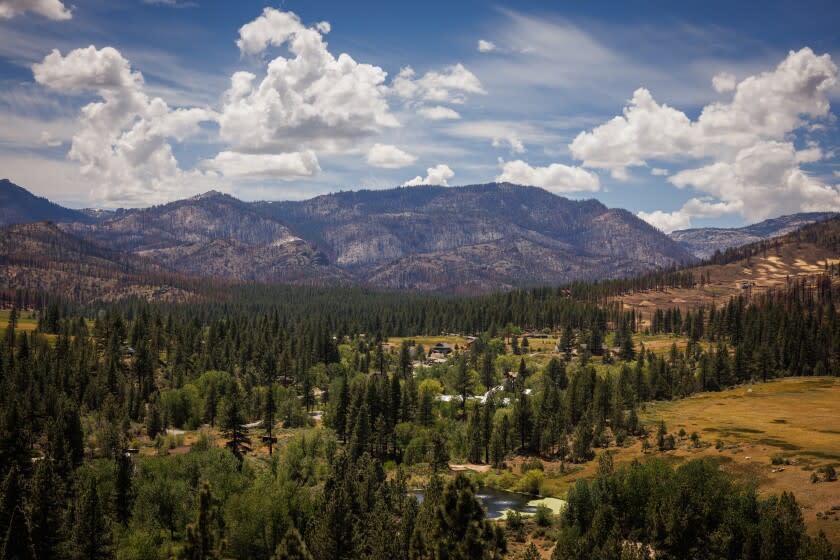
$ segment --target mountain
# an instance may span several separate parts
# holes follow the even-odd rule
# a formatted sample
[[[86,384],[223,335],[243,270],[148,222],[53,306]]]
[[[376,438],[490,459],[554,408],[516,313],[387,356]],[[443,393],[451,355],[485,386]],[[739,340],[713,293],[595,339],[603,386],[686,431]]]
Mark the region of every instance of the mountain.
[[[121,210],[94,223],[69,223],[60,225],[64,231],[104,246],[136,255],[160,264],[165,270],[193,276],[204,276],[243,281],[302,283],[326,283],[343,280],[343,272],[328,263],[324,255],[308,242],[296,236],[283,224],[256,211],[251,205],[224,194],[212,191],[195,197],[145,209]]]
[[[762,294],[777,290],[784,291],[794,285],[807,286],[809,290],[820,291],[838,287],[837,265],[840,254],[840,214],[804,226],[786,234],[729,249],[708,260],[684,269],[693,280],[691,286],[662,274],[656,285],[643,282],[637,284],[629,283],[626,292],[613,295],[613,300],[638,313],[643,325],[649,325],[655,311],[678,308],[684,311],[712,305],[726,305],[730,299],[739,296],[748,301]]]
[[[812,212],[788,215],[766,220],[752,225],[739,228],[699,228],[674,231],[669,236],[698,258],[704,259],[712,256],[718,251],[724,251],[729,248],[737,247],[787,234],[809,224],[826,220],[838,216],[835,212]]]
[[[538,188],[496,183],[461,187],[407,187],[378,191],[343,192],[320,196],[307,201],[256,203],[258,208],[319,246],[331,261],[365,282],[378,286],[403,289],[435,289],[464,292],[482,292],[528,285],[555,283],[584,279],[620,277],[695,260],[690,253],[643,221],[623,210],[609,209],[596,200],[572,201]]]
[[[1,179],[0,184],[0,226],[22,223],[29,223],[41,221],[66,222],[71,221],[89,222],[91,218],[82,212],[66,208],[51,202],[45,198],[35,196],[27,190],[13,183],[7,179]]]
[[[67,219],[58,220],[57,230],[75,239],[157,267],[160,273],[238,281],[320,284],[353,283],[393,289],[433,290],[460,293],[484,293],[524,286],[554,284],[578,280],[625,277],[656,269],[694,262],[695,258],[679,244],[627,211],[608,208],[596,200],[573,201],[537,188],[502,183],[461,187],[414,187],[375,191],[339,192],[299,202],[244,202],[216,191],[163,205],[142,209],[122,209],[112,212],[72,212]]]
[[[184,289],[173,285],[171,276],[167,277],[159,265],[148,260],[103,247],[66,233],[50,221],[26,224],[17,224],[0,228],[0,287],[7,289],[35,289],[58,294],[82,301],[97,299],[114,299],[131,295],[141,296],[147,299],[187,300],[190,294]]]

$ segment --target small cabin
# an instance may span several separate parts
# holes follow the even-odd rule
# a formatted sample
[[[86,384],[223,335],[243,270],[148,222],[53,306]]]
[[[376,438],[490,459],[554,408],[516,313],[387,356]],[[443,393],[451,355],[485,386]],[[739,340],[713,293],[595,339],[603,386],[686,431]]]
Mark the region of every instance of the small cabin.
[[[452,353],[453,349],[449,344],[440,342],[436,344],[432,347],[430,351],[430,355],[434,355],[437,354],[444,357]]]

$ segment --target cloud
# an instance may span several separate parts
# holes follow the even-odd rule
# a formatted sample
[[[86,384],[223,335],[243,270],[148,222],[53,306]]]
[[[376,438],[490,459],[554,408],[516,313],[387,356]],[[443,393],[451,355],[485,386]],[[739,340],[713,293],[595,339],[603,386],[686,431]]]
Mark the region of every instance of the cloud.
[[[132,70],[128,61],[115,49],[108,47],[101,49],[90,47],[73,50],[65,56],[55,49],[32,68],[36,82],[48,88],[69,94],[94,92],[101,100],[84,105],[79,118],[80,129],[73,135],[69,157],[81,165],[81,173],[92,185],[92,195],[95,200],[113,204],[134,204],[143,205],[170,200],[191,186],[204,185],[209,178],[197,171],[186,172],[181,169],[172,151],[171,139],[182,141],[199,131],[201,123],[216,118],[210,110],[196,108],[172,109],[161,98],[150,98],[144,91],[144,81],[141,74]]]
[[[417,78],[414,70],[409,66],[402,68],[392,84],[393,91],[399,96],[407,100],[424,101],[428,102],[462,104],[466,101],[467,94],[486,94],[479,79],[459,62],[440,71],[429,71],[421,77]]]
[[[810,127],[814,120],[830,119],[829,93],[837,84],[838,71],[829,54],[819,56],[806,47],[787,56],[775,69],[748,77],[733,86],[731,101],[707,104],[695,121],[683,112],[655,101],[649,90],[638,88],[622,114],[590,131],[581,132],[570,145],[571,154],[587,167],[605,169],[618,179],[627,178],[627,168],[647,165],[650,160],[680,162],[686,167],[668,180],[679,188],[692,187],[712,199],[708,201],[686,203],[680,217],[671,216],[670,221],[682,223],[685,215],[707,217],[735,211],[750,219],[759,220],[784,212],[798,211],[840,209],[840,197],[836,188],[821,183],[800,168],[800,163],[817,161],[824,156],[818,144],[810,143],[806,149],[797,151],[794,145],[796,131]],[[728,89],[727,79],[718,80],[718,86]],[[691,167],[691,161],[704,163],[699,167]],[[656,219],[665,224],[662,213]]]
[[[427,107],[423,107],[418,110],[418,114],[429,120],[457,120],[461,118],[461,115],[453,109],[438,105],[437,106]]]
[[[520,154],[526,151],[525,147],[521,139],[516,133],[511,133],[503,137],[494,137],[491,143],[492,147],[502,147],[506,145],[508,146],[512,154]]]
[[[651,168],[651,175],[656,176],[667,176],[669,173],[667,169],[666,169],[655,167]]]
[[[840,193],[836,188],[823,184],[800,169],[798,165],[797,154],[790,142],[766,141],[741,150],[733,161],[719,161],[703,167],[684,170],[672,176],[669,181],[679,188],[691,186],[700,191],[711,195],[720,202],[713,205],[699,205],[691,201],[683,208],[693,216],[713,217],[730,212],[737,212],[752,220],[756,221],[791,211],[840,210]]]
[[[658,210],[649,213],[641,211],[637,213],[638,217],[660,230],[666,233],[681,229],[686,229],[691,226],[690,217],[685,214],[680,210],[668,213]]]
[[[315,153],[311,151],[276,154],[246,154],[228,151],[222,151],[212,159],[203,161],[202,167],[215,171],[229,178],[269,178],[283,180],[299,179],[313,176],[320,172],[319,164]]]
[[[723,72],[714,76],[712,80],[713,88],[719,93],[725,93],[735,90],[737,83],[737,79],[735,75],[727,72]]]
[[[62,140],[53,137],[51,133],[47,131],[42,131],[39,137],[39,143],[45,146],[50,147],[57,147],[62,145]]]
[[[417,160],[416,156],[409,154],[393,145],[386,145],[378,143],[372,146],[367,155],[367,161],[369,165],[382,168],[393,169],[404,167],[412,164]]]
[[[479,52],[485,53],[494,51],[496,49],[496,45],[492,42],[484,39],[480,39],[477,44],[477,48]]]
[[[437,185],[442,186],[448,186],[448,180],[452,178],[455,174],[448,165],[440,164],[427,169],[427,174],[425,178],[418,176],[404,183],[403,186]]]
[[[444,132],[453,137],[484,140],[490,143],[493,147],[509,149],[512,155],[520,154],[526,152],[526,144],[541,144],[545,146],[555,146],[567,140],[567,136],[559,134],[551,128],[557,125],[551,121],[533,122],[522,120],[464,120],[445,127]]]
[[[219,118],[220,137],[238,150],[256,153],[275,153],[279,151],[298,151],[302,148],[329,151],[339,151],[355,148],[358,139],[399,125],[386,100],[386,72],[379,67],[357,62],[347,54],[341,54],[336,58],[328,50],[322,34],[329,30],[329,24],[322,23],[310,28],[305,27],[296,14],[266,8],[258,18],[240,28],[237,44],[243,54],[257,55],[269,47],[288,46],[289,57],[280,55],[268,62],[265,75],[262,79],[250,72],[237,72],[232,77]]]
[[[496,182],[506,182],[523,185],[537,186],[555,193],[566,193],[586,191],[593,192],[600,190],[600,182],[597,175],[581,168],[557,163],[544,167],[533,167],[521,160],[503,162],[502,173],[496,177]]]
[[[72,10],[67,8],[60,0],[0,0],[0,19],[10,19],[28,12],[32,12],[40,15],[52,20],[68,20],[72,18]]]

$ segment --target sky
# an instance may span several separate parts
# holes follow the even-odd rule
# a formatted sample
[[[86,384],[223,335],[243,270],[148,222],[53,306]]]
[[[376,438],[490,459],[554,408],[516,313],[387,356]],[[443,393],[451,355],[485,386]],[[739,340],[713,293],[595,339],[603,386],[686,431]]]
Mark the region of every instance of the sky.
[[[155,205],[215,189],[248,200],[298,200],[336,191],[430,184],[453,186],[497,181],[537,186],[572,199],[596,198],[608,206],[625,208],[664,231],[703,226],[737,226],[800,211],[840,210],[840,136],[837,123],[840,3],[827,1],[775,2],[708,2],[438,1],[414,2],[141,0],[0,0],[0,176],[67,206],[111,208]]]

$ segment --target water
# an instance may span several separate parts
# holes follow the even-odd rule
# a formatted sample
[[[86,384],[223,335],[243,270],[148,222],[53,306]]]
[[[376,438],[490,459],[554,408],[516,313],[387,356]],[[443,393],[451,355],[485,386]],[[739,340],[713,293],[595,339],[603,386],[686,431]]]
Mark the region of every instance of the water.
[[[487,512],[487,519],[497,519],[503,517],[509,509],[524,514],[536,514],[536,507],[528,504],[536,497],[523,494],[515,493],[488,487],[479,487],[477,495]]]
[[[498,519],[504,517],[508,510],[513,510],[525,514],[536,514],[536,506],[528,504],[537,498],[533,496],[506,491],[483,486],[478,488],[477,496],[481,502],[487,514],[487,519]],[[423,500],[423,492],[414,492],[421,504]]]

